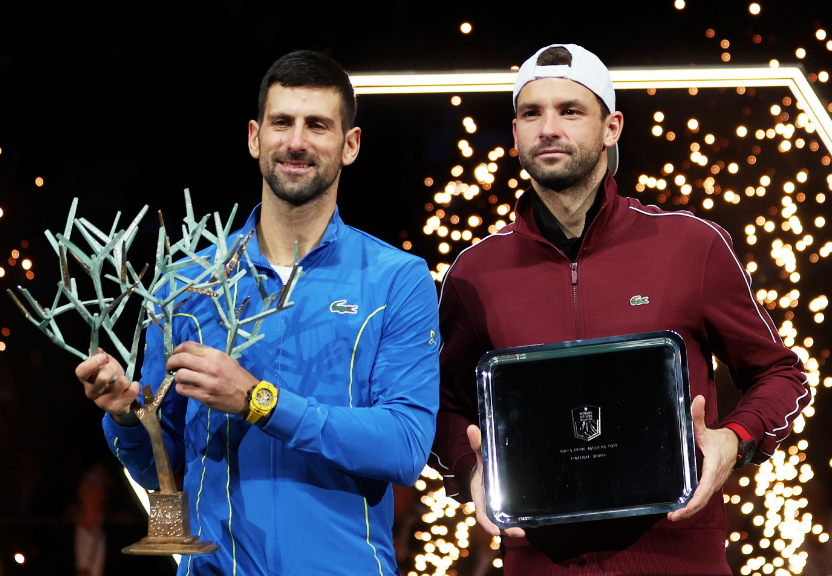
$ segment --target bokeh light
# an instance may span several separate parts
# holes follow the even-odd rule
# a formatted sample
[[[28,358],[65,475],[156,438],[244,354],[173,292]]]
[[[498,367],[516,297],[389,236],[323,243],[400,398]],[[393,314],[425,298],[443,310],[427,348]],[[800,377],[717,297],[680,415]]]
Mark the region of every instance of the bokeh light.
[[[808,559],[807,538],[823,544],[829,536],[823,527],[810,521],[812,502],[802,488],[815,477],[804,432],[808,421],[815,414],[814,397],[818,388],[832,388],[832,378],[821,378],[821,368],[829,354],[813,327],[824,326],[828,296],[816,293],[801,284],[801,278],[832,255],[832,240],[825,236],[824,190],[832,190],[832,175],[826,176],[830,156],[818,138],[817,129],[793,94],[769,90],[769,98],[760,97],[764,89],[744,86],[729,92],[745,98],[747,111],[734,118],[714,118],[708,113],[690,111],[688,116],[678,116],[670,106],[652,112],[652,121],[641,136],[666,139],[665,154],[653,160],[655,167],[636,176],[635,195],[651,195],[642,201],[667,205],[667,209],[686,209],[717,221],[730,208],[747,217],[741,238],[734,238],[735,250],[753,279],[756,299],[772,314],[784,343],[803,360],[813,398],[808,408],[795,420],[793,433],[765,465],[747,470],[733,491],[725,493],[725,504],[747,519],[751,529],[729,531],[728,548],[735,547],[743,562],[736,567],[741,574],[800,574]],[[459,251],[480,241],[487,234],[497,234],[514,219],[513,200],[522,194],[517,185],[528,187],[529,174],[515,162],[504,164],[517,153],[498,155],[495,149],[473,151],[468,140],[459,140],[460,159],[454,161],[453,181],[437,182],[436,205],[429,212],[424,231],[437,239],[434,247],[440,258],[430,275],[440,283]],[[445,563],[471,548],[468,531],[455,530],[458,515],[449,520],[436,512],[448,508],[437,472],[427,468],[422,478],[432,511],[422,517],[431,527],[444,523],[449,532],[430,529],[416,534],[424,550],[416,557],[415,574],[446,574]],[[686,94],[717,100],[730,93],[723,88],[688,89]],[[464,117],[460,137],[476,126],[475,116]],[[771,165],[784,155],[789,158],[789,171]],[[809,325],[801,326],[795,313],[806,309]],[[470,504],[454,508],[456,514],[474,512]],[[457,538],[451,544],[446,536],[456,531]],[[724,39],[719,46],[726,50],[731,43]],[[650,89],[648,95],[671,91]]]

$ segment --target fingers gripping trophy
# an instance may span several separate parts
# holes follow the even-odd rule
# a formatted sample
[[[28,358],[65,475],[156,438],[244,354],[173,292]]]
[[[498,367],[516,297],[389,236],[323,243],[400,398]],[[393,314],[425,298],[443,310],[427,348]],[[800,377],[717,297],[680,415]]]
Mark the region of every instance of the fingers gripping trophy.
[[[44,232],[59,259],[61,278],[51,307],[43,307],[25,287],[6,291],[27,318],[54,343],[85,361],[105,353],[98,345],[102,329],[108,336],[125,367],[111,357],[83,379],[88,396],[124,424],[141,423],[150,437],[160,488],[149,494],[150,506],[147,537],[123,550],[127,554],[161,555],[214,553],[219,545],[201,541],[190,532],[188,494],[177,490],[160,423],[160,407],[174,381],[174,373],[168,372],[155,393],[146,385],[135,401],[137,383],[133,382],[142,330],[162,330],[166,360],[174,353],[172,322],[175,310],[190,298],[210,298],[221,325],[227,332],[226,354],[235,359],[265,335],[259,333],[264,319],[293,305],[289,300],[298,280],[304,273],[298,263],[298,250],[296,242],[294,265],[288,280],[280,292],[269,295],[265,289],[264,277],[252,265],[246,248],[255,231],[227,242],[237,205],[224,226],[218,213],[213,214],[213,232],[209,228],[210,215],[195,220],[189,192],[185,189],[186,216],[182,225],[182,238],[172,245],[161,213],[155,260],[151,276],[147,281],[148,264],[138,274],[126,256],[138,232],[138,225],[149,209],[146,205],[125,229],[118,230],[119,212],[107,234],[85,219],[76,217],[78,198],[74,199],[63,233]],[[78,313],[90,329],[88,355],[67,343],[55,320],[62,314],[73,310]],[[259,310],[241,320],[242,313],[249,303],[249,297],[238,306],[234,297],[236,284],[247,273],[253,276],[261,301]],[[115,333],[115,324],[121,317],[130,298],[134,296],[142,300],[131,341],[125,345]],[[76,280],[70,273],[70,258],[77,262],[92,282],[92,299],[82,299]],[[89,248],[86,252],[72,238],[73,231],[82,236]],[[109,374],[114,366],[116,374],[103,379],[99,372]],[[198,252],[199,243],[210,244]]]

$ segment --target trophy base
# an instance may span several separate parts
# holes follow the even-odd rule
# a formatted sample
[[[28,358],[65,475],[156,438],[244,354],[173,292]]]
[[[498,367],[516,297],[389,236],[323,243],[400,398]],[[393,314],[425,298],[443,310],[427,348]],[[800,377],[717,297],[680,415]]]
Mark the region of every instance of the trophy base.
[[[185,555],[198,555],[215,553],[219,549],[219,545],[209,542],[200,541],[198,537],[191,534],[189,517],[188,494],[184,492],[178,492],[171,494],[153,492],[148,494],[150,502],[150,511],[148,519],[148,535],[138,542],[122,549],[122,553],[136,555],[150,555],[163,556],[176,554]]]
[[[146,537],[138,542],[122,549],[122,554],[164,556],[176,554],[185,555],[198,555],[215,553],[220,547],[212,542],[205,542],[192,538],[162,538]]]

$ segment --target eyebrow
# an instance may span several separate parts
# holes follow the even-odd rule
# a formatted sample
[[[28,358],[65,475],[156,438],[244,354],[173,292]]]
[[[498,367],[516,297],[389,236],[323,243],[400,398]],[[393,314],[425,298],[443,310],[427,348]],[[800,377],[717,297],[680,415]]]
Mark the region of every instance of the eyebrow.
[[[559,109],[568,108],[586,108],[588,104],[578,99],[569,100],[557,103],[556,107]],[[543,107],[543,105],[537,102],[528,102],[518,106],[518,113],[530,109],[535,109]]]
[[[302,118],[307,124],[314,123],[320,123],[328,126],[333,125],[336,123],[334,119],[324,115],[309,115]],[[282,119],[285,120],[295,120],[293,115],[285,113],[273,113],[266,116],[267,121],[273,121]]]
[[[327,125],[333,125],[336,123],[335,120],[327,116],[321,115],[310,115],[303,118],[308,123],[314,123],[318,122]]]
[[[587,106],[587,104],[581,101],[576,99],[572,99],[564,102],[559,103],[557,106],[559,108],[571,108],[578,107],[583,108]]]

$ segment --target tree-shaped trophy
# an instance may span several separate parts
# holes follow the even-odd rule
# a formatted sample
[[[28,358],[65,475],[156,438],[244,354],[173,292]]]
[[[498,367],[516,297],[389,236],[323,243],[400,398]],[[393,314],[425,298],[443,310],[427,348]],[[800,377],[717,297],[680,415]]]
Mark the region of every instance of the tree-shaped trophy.
[[[229,247],[228,238],[237,205],[224,227],[218,213],[213,214],[214,233],[208,230],[209,214],[197,221],[194,217],[189,191],[185,190],[186,214],[182,227],[182,239],[171,245],[161,213],[153,275],[146,287],[142,281],[148,265],[138,274],[127,258],[127,253],[136,236],[139,223],[149,209],[146,205],[126,229],[118,230],[119,212],[108,235],[84,218],[76,218],[77,198],[73,201],[63,234],[44,233],[59,258],[61,277],[52,306],[46,309],[24,288],[18,287],[22,300],[11,290],[6,290],[26,317],[55,344],[85,361],[90,356],[67,344],[55,320],[66,311],[75,310],[90,328],[89,354],[97,354],[100,330],[104,330],[124,363],[126,377],[132,382],[142,330],[154,325],[163,332],[165,359],[173,354],[172,320],[175,310],[191,297],[206,297],[212,300],[221,326],[228,331],[226,354],[238,359],[244,350],[263,337],[259,332],[264,318],[294,305],[289,299],[298,279],[304,275],[298,260],[296,242],[294,267],[284,289],[270,296],[265,290],[264,279],[251,263],[246,247],[254,233],[252,229],[244,239],[240,234]],[[160,489],[149,493],[150,505],[147,537],[123,550],[127,554],[161,555],[214,553],[219,546],[211,542],[202,542],[190,532],[188,493],[177,491],[159,420],[160,406],[175,379],[169,371],[154,395],[147,384],[142,389],[143,403],[137,401],[130,407],[150,436]],[[241,314],[248,303],[248,297],[237,309],[233,296],[234,285],[247,273],[252,273],[261,301],[261,310],[241,320]],[[129,348],[115,334],[114,326],[124,311],[129,298],[134,295],[142,300]],[[76,260],[92,281],[93,298],[84,301],[80,295],[75,278],[70,275],[68,255]],[[215,247],[213,261],[196,253],[203,238]],[[92,252],[88,254],[70,239],[74,229],[83,237]],[[112,297],[105,297],[105,286],[111,289]],[[249,266],[241,270],[242,258]],[[111,267],[114,274],[105,273]]]

